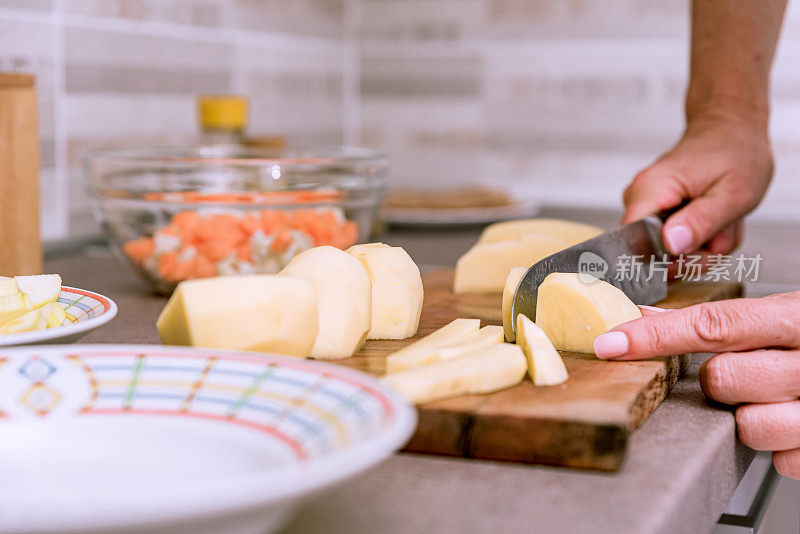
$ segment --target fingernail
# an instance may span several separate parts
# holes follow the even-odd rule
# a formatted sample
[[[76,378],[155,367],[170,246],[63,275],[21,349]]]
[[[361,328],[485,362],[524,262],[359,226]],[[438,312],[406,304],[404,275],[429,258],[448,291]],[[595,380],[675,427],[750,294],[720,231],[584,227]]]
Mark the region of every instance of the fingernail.
[[[625,355],[629,349],[629,341],[627,335],[622,332],[607,332],[596,337],[593,344],[595,354],[602,359],[611,359]]]
[[[663,312],[667,311],[667,309],[653,306],[645,305],[639,305],[638,307],[643,310],[660,313]]]
[[[688,226],[682,225],[677,225],[667,229],[665,232],[665,239],[667,247],[673,254],[679,254],[687,251],[691,247],[693,239],[692,231]]]

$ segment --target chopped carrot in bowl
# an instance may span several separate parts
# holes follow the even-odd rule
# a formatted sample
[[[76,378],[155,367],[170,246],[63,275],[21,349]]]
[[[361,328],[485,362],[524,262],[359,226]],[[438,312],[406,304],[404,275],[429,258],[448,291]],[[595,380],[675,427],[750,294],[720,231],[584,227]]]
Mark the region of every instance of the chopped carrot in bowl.
[[[319,207],[295,209],[268,209],[246,212],[231,212],[186,210],[176,213],[166,225],[155,231],[152,237],[142,237],[128,241],[123,245],[123,251],[131,261],[154,276],[171,283],[186,279],[238,273],[274,273],[285,265],[294,255],[313,246],[330,245],[345,249],[356,243],[358,236],[358,226],[355,222],[346,220],[340,208]],[[181,194],[184,200],[192,197],[189,192]],[[296,200],[299,196],[295,194],[292,198]]]

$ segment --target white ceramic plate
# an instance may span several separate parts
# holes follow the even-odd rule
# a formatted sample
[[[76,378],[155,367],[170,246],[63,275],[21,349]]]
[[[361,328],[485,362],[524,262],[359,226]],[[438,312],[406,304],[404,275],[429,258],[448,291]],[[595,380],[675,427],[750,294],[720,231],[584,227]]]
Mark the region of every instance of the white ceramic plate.
[[[100,294],[72,287],[63,286],[58,299],[59,304],[64,308],[67,318],[62,326],[18,334],[0,335],[0,347],[15,346],[37,344],[70,343],[77,341],[93,330],[109,322],[116,316],[118,309],[116,303],[111,299]]]
[[[540,211],[540,203],[533,201],[523,201],[504,206],[469,208],[440,209],[426,208],[381,208],[381,218],[388,224],[398,226],[453,226],[486,224],[506,220],[533,217]]]
[[[151,345],[72,345],[0,349],[0,532],[29,533],[36,532],[263,533],[281,526],[305,496],[340,482],[382,461],[406,442],[416,426],[416,410],[367,374],[328,364],[280,356]]]

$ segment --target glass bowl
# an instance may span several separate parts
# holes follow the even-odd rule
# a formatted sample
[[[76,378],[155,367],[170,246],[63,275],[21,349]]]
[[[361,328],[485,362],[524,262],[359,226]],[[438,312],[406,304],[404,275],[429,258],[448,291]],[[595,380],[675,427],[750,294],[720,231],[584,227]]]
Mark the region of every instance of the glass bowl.
[[[84,169],[95,215],[116,253],[159,293],[170,293],[180,280],[230,274],[276,273],[298,253],[314,246],[329,245],[344,249],[368,239],[377,219],[388,163],[386,157],[370,150],[357,148],[317,148],[301,150],[266,151],[238,146],[221,146],[184,149],[132,149],[93,151],[84,156]]]

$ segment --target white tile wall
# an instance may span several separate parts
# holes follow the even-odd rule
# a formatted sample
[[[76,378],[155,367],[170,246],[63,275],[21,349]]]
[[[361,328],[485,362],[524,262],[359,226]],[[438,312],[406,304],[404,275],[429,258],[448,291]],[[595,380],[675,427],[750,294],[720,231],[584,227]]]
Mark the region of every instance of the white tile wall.
[[[0,70],[27,70],[37,74],[41,121],[43,234],[48,241],[97,231],[90,218],[79,165],[84,150],[97,147],[182,144],[195,136],[194,97],[198,92],[229,91],[252,97],[252,133],[286,135],[296,143],[355,143],[382,149],[393,157],[392,185],[449,185],[467,182],[500,184],[523,196],[539,198],[547,203],[618,207],[621,190],[633,174],[674,142],[682,128],[682,101],[686,75],[689,0],[31,0],[0,0]],[[773,133],[777,157],[776,178],[759,217],[800,218],[800,181],[794,180],[800,166],[800,8],[790,6],[774,76]]]
[[[0,70],[32,71],[36,75],[40,105],[42,152],[42,230],[46,241],[96,234],[99,228],[92,220],[80,165],[83,153],[90,148],[124,146],[177,145],[189,143],[196,136],[195,95],[201,93],[237,92],[251,96],[251,132],[255,134],[283,134],[296,143],[341,144],[344,119],[343,96],[345,6],[350,0],[48,0],[0,0]],[[356,63],[358,57],[350,53],[349,62]]]
[[[386,150],[394,157],[392,179],[395,184],[451,184],[467,180],[506,186],[523,195],[550,203],[604,207],[619,207],[621,191],[634,174],[675,142],[683,127],[682,101],[687,75],[689,0],[364,0],[362,8],[362,113],[363,143]],[[800,35],[800,10],[791,4],[774,73],[773,133],[778,167],[773,186],[757,217],[800,218],[800,182],[794,179],[800,167]]]

